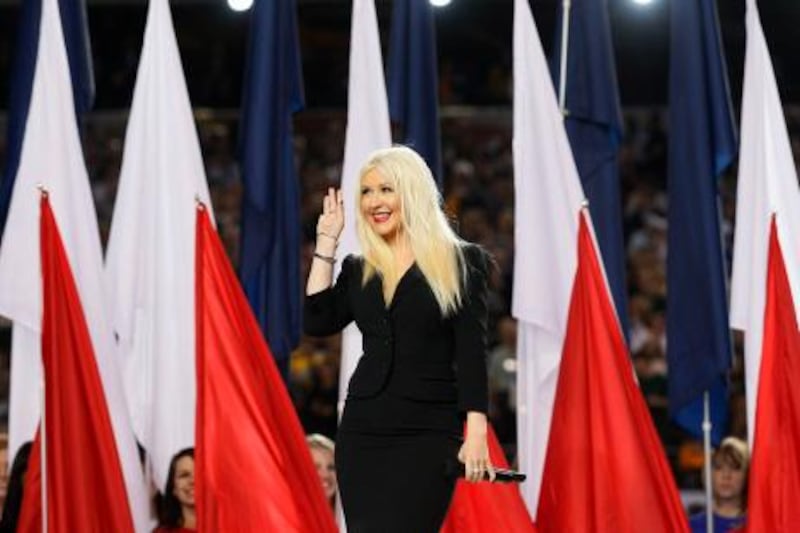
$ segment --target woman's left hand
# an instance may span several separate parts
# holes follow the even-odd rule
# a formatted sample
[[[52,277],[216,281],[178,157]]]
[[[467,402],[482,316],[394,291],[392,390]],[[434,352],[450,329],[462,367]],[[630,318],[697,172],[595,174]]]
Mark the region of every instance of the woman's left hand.
[[[483,413],[471,412],[467,416],[467,428],[465,440],[458,453],[458,458],[465,466],[465,477],[467,481],[476,482],[483,480],[486,472],[490,481],[494,481],[495,473],[490,461],[487,437],[488,431],[486,417]]]

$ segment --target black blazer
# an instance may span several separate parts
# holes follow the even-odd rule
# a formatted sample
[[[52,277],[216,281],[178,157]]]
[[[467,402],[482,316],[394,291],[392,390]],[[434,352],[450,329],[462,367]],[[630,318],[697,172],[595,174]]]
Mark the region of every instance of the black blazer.
[[[304,327],[307,334],[314,336],[326,336],[339,332],[354,319],[363,336],[363,353],[349,383],[348,398],[371,398],[389,386],[391,392],[412,400],[424,402],[458,403],[459,411],[487,412],[488,403],[486,362],[487,348],[487,284],[488,264],[487,255],[479,246],[469,245],[463,249],[468,272],[461,308],[450,317],[443,317],[433,293],[420,269],[414,264],[400,280],[390,305],[385,307],[380,277],[376,275],[362,287],[363,258],[350,255],[345,258],[340,274],[334,286],[306,297],[304,309]]]

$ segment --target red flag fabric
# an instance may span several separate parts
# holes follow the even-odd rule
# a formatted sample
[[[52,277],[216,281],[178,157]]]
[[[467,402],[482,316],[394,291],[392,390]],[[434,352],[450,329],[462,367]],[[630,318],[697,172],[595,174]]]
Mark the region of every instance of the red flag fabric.
[[[800,390],[797,385],[800,378],[800,336],[793,299],[775,223],[773,218],[770,231],[761,367],[758,390],[753,451],[749,481],[747,531],[784,533],[800,531],[800,507],[796,504],[800,492]]]
[[[608,290],[586,219],[587,213],[581,213],[578,240],[578,266],[573,287],[561,366],[559,374],[536,523],[541,532],[591,531],[598,533],[680,532],[689,530],[676,486],[642,395],[635,381],[632,367],[609,296]]]
[[[43,294],[42,351],[45,397],[44,444],[41,439],[41,429],[36,436],[30,458],[22,507],[17,531],[21,533],[42,533],[42,489],[41,448],[45,447],[46,473],[47,531],[52,533],[73,532],[133,532],[133,522],[105,398],[84,313],[63,244],[47,196],[43,195],[40,205],[40,236]]]
[[[444,524],[441,529],[441,533],[535,533],[536,529],[520,493],[518,484],[510,484],[470,483],[461,478],[457,483],[455,492]],[[488,438],[490,458],[493,465],[500,468],[508,468],[508,463],[494,432],[490,425]]]
[[[262,531],[280,531],[324,533],[337,531],[333,516],[325,497],[293,405],[261,332],[205,209],[198,207],[196,231],[196,317],[197,353],[196,480],[195,488],[199,532],[244,533]]]

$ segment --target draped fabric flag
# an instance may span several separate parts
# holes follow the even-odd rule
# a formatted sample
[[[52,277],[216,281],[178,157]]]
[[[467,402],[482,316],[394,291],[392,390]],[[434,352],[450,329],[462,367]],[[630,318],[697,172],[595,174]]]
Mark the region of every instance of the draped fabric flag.
[[[359,205],[359,173],[369,154],[375,150],[391,146],[391,130],[381,50],[379,30],[374,0],[353,0],[349,66],[347,123],[341,184],[344,201],[345,225],[340,240],[338,255],[342,258],[349,254],[361,254],[356,231],[356,211]],[[350,378],[363,351],[361,334],[355,324],[351,324],[343,331],[340,364],[338,407],[340,415],[345,402]],[[337,519],[344,532],[346,527],[339,499],[337,499]],[[336,270],[337,274],[342,263],[338,262]]]
[[[443,182],[438,104],[438,81],[436,35],[433,8],[428,0],[395,0],[392,19],[390,48],[388,93],[392,120],[402,126],[402,143],[415,149],[427,162],[441,190]]]
[[[800,530],[800,511],[796,504],[796,495],[800,493],[800,457],[797,452],[800,447],[800,392],[797,387],[797,379],[800,375],[800,333],[798,329],[797,314],[783,256],[778,230],[773,220],[770,232],[763,338],[763,345],[756,417],[755,440],[749,480],[747,531],[791,532]]]
[[[518,449],[520,468],[530,476],[522,486],[523,495],[540,531],[629,531],[654,530],[686,531],[688,527],[665,457],[635,380],[619,323],[611,303],[611,293],[592,237],[591,220],[582,212],[583,193],[528,0],[515,0],[514,25],[514,112],[515,236],[515,273],[512,311],[519,321],[518,357]],[[641,509],[629,509],[633,497]]]
[[[689,432],[701,437],[704,406],[704,392],[709,390],[713,443],[718,444],[724,435],[727,419],[727,373],[731,363],[730,334],[727,317],[727,287],[720,221],[719,177],[735,158],[737,147],[725,63],[723,58],[715,0],[678,0],[671,5],[671,47],[669,139],[667,297],[667,341],[669,406],[672,417]]]
[[[240,276],[248,299],[285,379],[288,375],[289,356],[299,342],[301,326],[300,241],[299,185],[294,159],[292,115],[303,107],[303,89],[294,0],[258,0],[253,9],[242,112],[241,155],[243,185],[241,255]]]
[[[459,479],[441,533],[492,533],[500,531],[507,533],[535,533],[536,529],[526,507],[517,484],[508,484],[470,483],[463,479]],[[508,468],[509,466],[495,433],[490,425],[488,439],[491,464],[498,468]]]
[[[8,112],[7,146],[5,167],[0,180],[0,242],[3,234],[14,186],[21,160],[23,144],[31,99],[39,42],[42,0],[32,0],[21,3],[17,42],[10,76],[11,82]],[[85,16],[85,3],[81,1],[65,1],[60,4],[63,31],[71,75],[76,116],[80,116],[92,107],[94,92],[90,47]],[[28,374],[36,368],[16,361],[11,366],[9,428],[9,458],[13,457],[21,445],[32,438],[38,419],[38,386],[30,387],[34,379],[39,383],[40,373]],[[21,354],[29,353],[39,349],[28,345],[35,340],[38,346],[38,336],[27,340],[25,332],[17,332],[17,339],[13,341],[12,358],[18,359]],[[40,359],[38,352],[30,358],[34,360],[37,369]]]
[[[603,262],[624,336],[628,337],[627,288],[625,270],[625,251],[622,228],[622,199],[618,166],[618,154],[623,132],[607,0],[572,0],[568,38],[565,99],[566,113],[565,124],[574,159],[591,212]],[[558,24],[553,55],[553,78],[558,83],[561,65],[561,25]],[[562,6],[559,2],[559,17],[563,17]]]
[[[731,305],[731,326],[745,332],[745,370],[748,422],[752,455],[748,501],[747,531],[796,531],[800,524],[795,494],[800,486],[797,455],[800,423],[796,385],[798,378],[797,310],[800,306],[800,191],[790,143],[775,77],[755,1],[748,0],[746,15],[747,37],[743,91],[740,152]]]
[[[31,96],[38,49],[42,0],[29,0],[21,4],[16,51],[12,67],[8,120],[6,163],[0,188],[0,238],[2,237],[17,171],[19,166]],[[78,118],[91,109],[94,101],[94,82],[85,2],[81,0],[60,0],[59,4],[62,28],[71,76],[75,112]]]
[[[579,177],[572,155],[536,26],[527,0],[515,0],[513,39],[514,87],[513,132],[515,203],[515,249],[512,312],[518,320],[517,426],[519,466],[529,479],[520,487],[531,514],[535,516],[548,437],[571,292],[577,263],[576,248],[579,214],[584,199]]]
[[[574,283],[550,432],[536,523],[542,532],[586,531],[599,532],[671,532],[689,531],[687,520],[671,471],[645,402],[637,385],[588,224],[585,212],[581,217],[578,247],[578,265]]]
[[[360,248],[356,233],[356,211],[358,207],[359,173],[369,154],[376,149],[391,147],[391,130],[384,78],[378,23],[373,0],[354,0],[352,16],[349,71],[347,124],[341,188],[344,196],[345,225],[340,241],[338,256],[343,257],[349,254],[360,254]],[[346,398],[349,379],[363,351],[361,335],[354,323],[343,331],[339,392],[339,409],[340,413]]]
[[[42,289],[41,260],[36,246],[39,236],[39,194],[36,188],[40,183],[50,191],[52,210],[61,230],[66,253],[74,275],[106,401],[136,530],[141,532],[150,530],[148,500],[117,364],[117,353],[108,316],[102,278],[102,255],[99,230],[87,172],[80,145],[68,59],[57,0],[43,0],[38,30],[35,68],[11,200],[0,250],[0,314],[13,320],[11,424],[14,450],[25,441],[33,439],[40,416],[39,388],[42,381],[41,354]]]
[[[306,444],[304,434],[282,379],[219,239],[204,208],[197,211],[196,234],[196,268],[197,378],[198,388],[196,450],[196,495],[199,532],[289,531],[314,533],[335,532],[336,526]]]
[[[43,295],[42,348],[44,379],[45,412],[42,429],[37,432],[26,476],[24,497],[17,531],[21,533],[39,533],[43,530],[42,474],[42,447],[45,458],[46,523],[48,532],[95,531],[134,532],[133,523],[108,410],[86,321],[74,279],[55,220],[46,195],[41,195],[40,244]]]
[[[106,256],[106,276],[111,320],[119,342],[125,385],[137,437],[147,452],[157,486],[164,488],[170,460],[175,453],[194,444],[195,384],[193,379],[195,364],[194,281],[194,246],[195,198],[208,204],[209,196],[199,143],[167,0],[150,0],[143,45],[126,135],[119,185]]]

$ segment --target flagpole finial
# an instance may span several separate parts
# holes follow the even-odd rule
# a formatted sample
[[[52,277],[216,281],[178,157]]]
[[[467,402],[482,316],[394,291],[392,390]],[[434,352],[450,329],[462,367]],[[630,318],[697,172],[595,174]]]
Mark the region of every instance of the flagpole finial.
[[[588,199],[584,198],[581,203],[581,208],[585,210],[588,210],[589,206],[589,202]]]
[[[49,190],[45,187],[43,183],[40,182],[36,184],[36,189],[39,191],[42,198],[48,198],[49,194]]]

